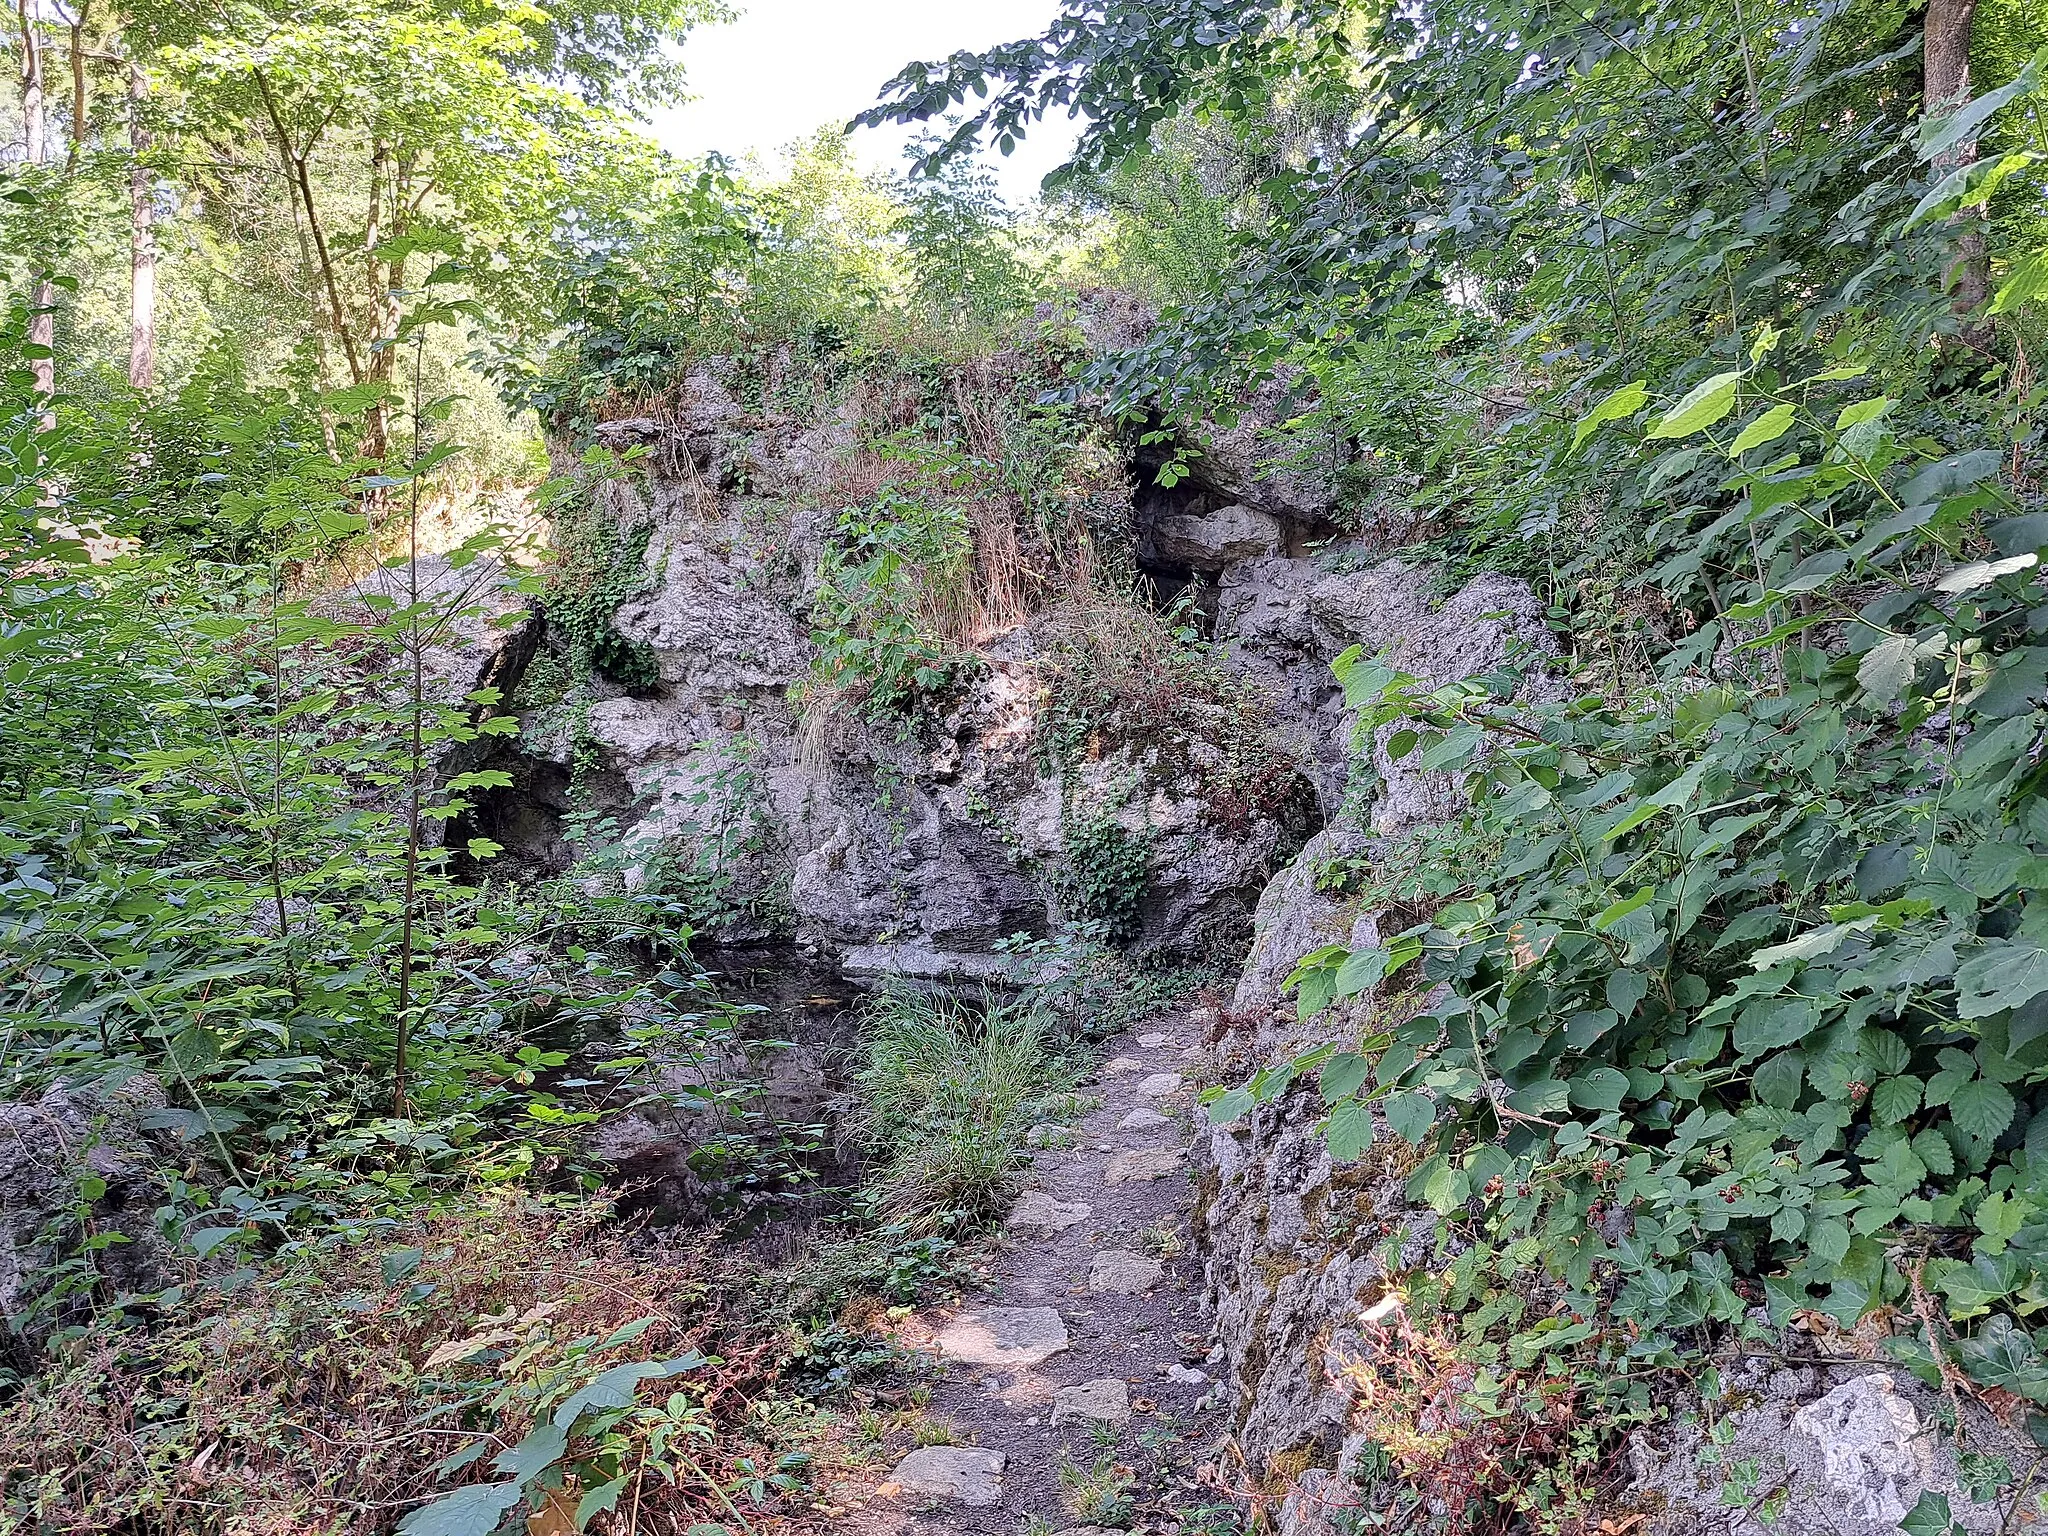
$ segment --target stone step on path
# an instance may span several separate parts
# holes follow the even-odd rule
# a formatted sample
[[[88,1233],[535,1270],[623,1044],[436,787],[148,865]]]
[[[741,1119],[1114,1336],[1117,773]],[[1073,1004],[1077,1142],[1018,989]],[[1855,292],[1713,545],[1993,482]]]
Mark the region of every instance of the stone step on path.
[[[1077,1536],[1141,1526],[1157,1534],[1176,1530],[1175,1512],[1214,1502],[1195,1484],[1195,1463],[1227,1426],[1207,1364],[1208,1326],[1200,1305],[1200,1273],[1185,1248],[1192,1195],[1184,1151],[1193,1094],[1183,1074],[1192,1032],[1153,1025],[1108,1043],[1092,1089],[1102,1100],[1067,1146],[1048,1135],[1009,1219],[986,1292],[930,1326],[930,1350],[943,1364],[928,1416],[957,1443],[918,1449],[901,1458],[885,1487],[906,1536],[1017,1536],[1028,1527]],[[1118,1494],[1122,1508],[1089,1501],[1079,1493]]]

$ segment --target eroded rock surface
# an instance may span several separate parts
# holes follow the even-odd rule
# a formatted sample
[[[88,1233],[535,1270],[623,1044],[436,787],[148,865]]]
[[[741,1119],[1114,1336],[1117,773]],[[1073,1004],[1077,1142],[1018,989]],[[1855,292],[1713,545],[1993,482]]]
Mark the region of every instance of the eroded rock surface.
[[[1763,1361],[1732,1366],[1724,1403],[1707,1405],[1721,1428],[1710,1438],[1698,1417],[1635,1436],[1629,1457],[1640,1507],[1660,1511],[1651,1529],[1663,1536],[1767,1536],[1774,1532],[1828,1531],[1844,1536],[1892,1536],[1925,1494],[1945,1498],[1956,1525],[1975,1536],[1989,1536],[2008,1528],[2004,1510],[1974,1501],[1959,1480],[1955,1443],[1936,1431],[1944,1406],[1939,1395],[1901,1372],[1851,1360],[1829,1367],[1767,1370]],[[1981,1416],[1969,1426],[1975,1444],[2003,1448],[2018,1469],[2029,1457],[2017,1453],[2009,1435]],[[1747,1490],[1731,1508],[1729,1490]]]
[[[94,1232],[120,1237],[99,1252],[94,1262],[113,1296],[139,1296],[160,1291],[173,1283],[173,1256],[153,1217],[164,1195],[155,1170],[179,1156],[163,1093],[154,1078],[138,1075],[104,1088],[53,1086],[33,1101],[0,1103],[0,1309],[26,1340],[39,1340],[86,1297],[45,1310],[50,1267],[75,1253],[85,1238],[75,1215],[80,1204],[89,1210]],[[88,1200],[83,1181],[90,1179],[103,1188]]]

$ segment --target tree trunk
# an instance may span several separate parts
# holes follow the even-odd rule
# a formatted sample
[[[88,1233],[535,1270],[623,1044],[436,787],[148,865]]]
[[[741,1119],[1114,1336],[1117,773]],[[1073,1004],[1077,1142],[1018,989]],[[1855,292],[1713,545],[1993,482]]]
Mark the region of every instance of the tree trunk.
[[[21,34],[21,90],[26,162],[39,167],[47,157],[47,121],[45,87],[45,57],[31,0],[16,0]],[[55,425],[48,403],[54,393],[54,326],[55,286],[46,272],[36,281],[28,341],[40,353],[31,360],[36,393],[44,403],[42,419],[45,430]]]
[[[367,300],[369,305],[371,351],[368,365],[369,379],[388,387],[394,375],[393,339],[384,334],[382,322],[387,301],[383,283],[383,267],[377,255],[382,243],[380,227],[390,168],[390,154],[381,140],[372,144],[371,173],[363,249]],[[388,412],[381,400],[366,413],[364,445],[367,456],[381,459],[389,448]]]
[[[1923,62],[1923,113],[1930,117],[1949,112],[1966,103],[1971,96],[1970,56],[1976,0],[1929,0],[1924,23]],[[1989,297],[1989,258],[1983,209],[1962,210],[1950,223],[1955,235],[1955,252],[1944,275],[1965,343],[1981,349],[1988,343],[1991,329],[1982,314]],[[1965,139],[1937,158],[1931,170],[1936,179],[1977,160],[1977,143]]]
[[[152,141],[144,119],[147,79],[140,64],[130,61],[128,79],[128,125],[130,142],[131,266],[130,337],[128,376],[131,387],[141,391],[154,389],[156,373],[156,252],[154,230],[154,186],[145,160]]]
[[[81,6],[77,19],[69,24],[70,52],[69,58],[72,81],[71,135],[67,156],[67,170],[75,170],[87,137],[89,125],[89,101],[85,54],[84,27],[88,6]]]

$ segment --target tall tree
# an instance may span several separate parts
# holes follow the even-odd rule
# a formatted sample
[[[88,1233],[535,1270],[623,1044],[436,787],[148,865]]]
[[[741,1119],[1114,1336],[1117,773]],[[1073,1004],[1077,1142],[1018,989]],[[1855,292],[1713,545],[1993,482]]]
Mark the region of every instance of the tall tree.
[[[1967,102],[1971,95],[1971,49],[1977,0],[1929,0],[1924,22],[1923,61],[1923,103],[1929,117],[1951,111]],[[1981,347],[1989,337],[1989,327],[1982,317],[1989,295],[1989,252],[1983,207],[1961,210],[1952,221],[1956,240],[1955,254],[1947,273],[1955,311],[1963,323],[1963,336],[1970,344]],[[1974,132],[1938,156],[1933,163],[1937,177],[1976,161],[1978,144]]]
[[[46,56],[34,0],[17,0],[20,48],[20,71],[25,163],[40,169],[47,159]],[[37,395],[46,403],[54,395],[54,331],[55,285],[46,269],[35,283],[29,338],[32,367]],[[54,420],[45,406],[44,425],[52,425]],[[38,253],[39,264],[48,253]]]
[[[156,245],[154,225],[154,178],[147,160],[153,141],[144,115],[149,82],[143,65],[132,57],[127,64],[127,122],[129,139],[130,251],[131,270],[128,378],[132,387],[145,391],[154,388],[157,362],[156,305]]]

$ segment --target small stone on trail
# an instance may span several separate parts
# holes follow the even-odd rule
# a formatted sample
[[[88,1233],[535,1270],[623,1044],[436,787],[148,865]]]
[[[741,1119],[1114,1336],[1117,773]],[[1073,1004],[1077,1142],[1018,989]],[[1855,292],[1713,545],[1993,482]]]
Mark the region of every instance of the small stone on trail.
[[[1118,1154],[1111,1159],[1104,1171],[1104,1184],[1113,1185],[1151,1181],[1171,1175],[1181,1167],[1183,1155],[1179,1148],[1153,1148],[1128,1151]]]
[[[1122,1378],[1107,1377],[1060,1389],[1055,1395],[1052,1418],[1055,1425],[1067,1419],[1082,1418],[1105,1424],[1120,1424],[1129,1421],[1131,1409],[1127,1385]]]
[[[1210,1379],[1203,1371],[1176,1364],[1166,1369],[1166,1375],[1174,1381],[1189,1385],[1206,1385]]]
[[[1010,1212],[1005,1224],[1011,1229],[1033,1229],[1054,1232],[1064,1231],[1086,1220],[1093,1213],[1090,1205],[1078,1202],[1060,1202],[1042,1191],[1025,1191]]]
[[[967,1447],[927,1447],[912,1451],[896,1466],[891,1479],[905,1492],[928,1498],[941,1498],[972,1507],[992,1507],[1001,1501],[1001,1478],[1007,1459],[1001,1451]]]
[[[1179,1073],[1159,1073],[1148,1076],[1136,1085],[1135,1091],[1141,1099],[1164,1099],[1179,1091],[1184,1083],[1184,1078]]]
[[[1138,1036],[1136,1042],[1139,1047],[1147,1049],[1155,1049],[1167,1046],[1174,1043],[1170,1035],[1163,1032],[1154,1032]]]
[[[1073,1145],[1076,1139],[1074,1132],[1066,1126],[1050,1123],[1041,1123],[1028,1128],[1024,1138],[1027,1146],[1038,1149],[1061,1148]]]
[[[1088,1287],[1091,1292],[1117,1294],[1141,1294],[1157,1284],[1163,1275],[1163,1266],[1160,1262],[1127,1250],[1110,1250],[1096,1254],[1089,1269]]]
[[[1058,1311],[1052,1308],[973,1307],[958,1313],[938,1335],[937,1343],[942,1357],[964,1363],[1011,1367],[1034,1366],[1069,1347],[1069,1335]]]
[[[1134,1072],[1143,1071],[1146,1064],[1137,1058],[1125,1056],[1116,1056],[1099,1068],[1099,1075],[1106,1080]]]
[[[1118,1128],[1125,1130],[1146,1131],[1158,1129],[1172,1125],[1174,1121],[1171,1117],[1148,1107],[1139,1107],[1131,1111],[1119,1121]]]

